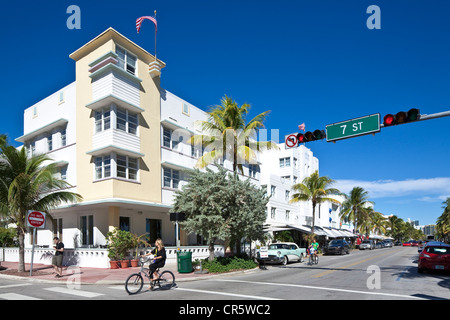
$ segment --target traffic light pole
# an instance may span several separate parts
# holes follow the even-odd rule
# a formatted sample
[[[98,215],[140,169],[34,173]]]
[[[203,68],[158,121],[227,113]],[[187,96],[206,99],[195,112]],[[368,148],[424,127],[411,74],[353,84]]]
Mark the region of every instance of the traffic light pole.
[[[450,116],[450,111],[444,111],[446,112],[442,112],[428,115],[420,115],[420,117],[419,119],[414,121],[415,122],[428,120],[440,118]],[[380,126],[382,128],[386,127],[385,126],[384,123],[381,123]]]

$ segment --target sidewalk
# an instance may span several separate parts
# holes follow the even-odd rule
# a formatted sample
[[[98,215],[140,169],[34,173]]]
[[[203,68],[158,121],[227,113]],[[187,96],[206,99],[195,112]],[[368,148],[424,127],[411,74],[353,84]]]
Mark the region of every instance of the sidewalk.
[[[128,277],[130,275],[139,271],[141,267],[113,269],[89,268],[83,268],[74,266],[68,267],[63,267],[63,278],[55,278],[55,274],[52,266],[39,264],[33,264],[33,273],[32,277],[29,276],[30,264],[26,263],[25,267],[26,273],[22,274],[18,274],[18,262],[1,262],[0,267],[0,278],[19,279],[43,282],[55,282],[64,283],[68,281],[84,284],[100,284],[123,285]],[[176,282],[200,280],[208,279],[222,274],[203,274],[191,272],[192,273],[180,273],[178,272],[176,263],[168,263],[161,271],[168,270],[173,272],[175,276]]]

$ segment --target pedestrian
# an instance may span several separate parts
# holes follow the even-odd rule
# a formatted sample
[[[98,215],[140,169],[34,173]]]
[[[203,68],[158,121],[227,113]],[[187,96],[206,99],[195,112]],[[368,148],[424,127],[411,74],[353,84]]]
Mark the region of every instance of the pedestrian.
[[[61,278],[62,276],[62,265],[63,259],[64,245],[62,241],[60,241],[58,237],[54,237],[53,239],[55,246],[54,244],[55,253],[52,260],[52,265],[54,269],[56,272],[56,278]]]

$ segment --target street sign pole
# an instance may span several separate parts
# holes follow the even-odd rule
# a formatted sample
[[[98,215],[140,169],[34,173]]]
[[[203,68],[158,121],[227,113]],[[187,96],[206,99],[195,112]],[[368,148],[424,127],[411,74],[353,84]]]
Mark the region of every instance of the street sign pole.
[[[35,249],[37,228],[44,229],[45,227],[46,216],[45,212],[34,211],[30,210],[29,212],[28,210],[26,222],[27,222],[27,227],[29,227],[33,228],[33,233],[32,254],[31,259],[30,274],[30,278],[32,275],[34,257],[34,253]]]
[[[32,251],[31,260],[30,273],[30,277],[32,276],[33,264],[34,259],[34,255],[36,239],[36,229],[38,228],[33,228],[33,238]]]

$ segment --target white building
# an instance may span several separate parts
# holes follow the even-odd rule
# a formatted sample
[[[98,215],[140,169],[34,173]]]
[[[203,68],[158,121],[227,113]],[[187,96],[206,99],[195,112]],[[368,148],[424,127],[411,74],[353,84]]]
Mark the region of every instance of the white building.
[[[68,248],[96,248],[104,246],[107,232],[116,227],[138,234],[148,233],[150,242],[161,236],[169,246],[175,244],[174,224],[168,218],[175,190],[182,188],[188,177],[182,170],[194,168],[201,152],[192,147],[188,140],[191,135],[201,133],[194,123],[199,120],[207,120],[207,114],[202,110],[162,88],[160,74],[165,64],[116,31],[110,28],[69,56],[75,61],[76,77],[74,82],[25,110],[24,115],[24,135],[15,140],[23,143],[29,154],[46,153],[59,165],[61,177],[74,187],[70,190],[83,195],[84,201],[75,205],[63,205],[52,212],[53,223],[47,223],[47,230],[39,230],[37,240],[39,246],[51,246],[53,236],[59,236]],[[267,225],[291,225],[303,229],[312,222],[312,210],[309,203],[289,204],[289,200],[292,195],[291,187],[319,168],[319,162],[308,148],[301,146],[295,149],[285,150],[284,144],[280,144],[280,150],[259,154],[258,165],[244,165],[244,177],[248,177],[256,185],[266,187],[268,194],[272,194],[267,211]],[[338,208],[332,205],[323,205],[317,210],[315,226],[339,227]],[[181,231],[181,246],[198,245],[198,238]],[[27,247],[31,246],[30,236],[25,238]],[[224,167],[231,169],[231,165],[225,161]]]

